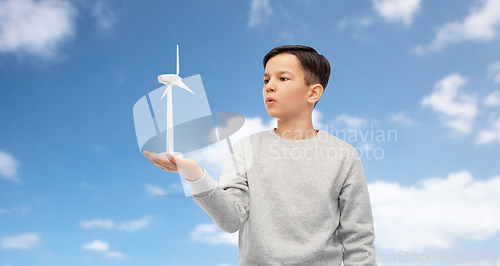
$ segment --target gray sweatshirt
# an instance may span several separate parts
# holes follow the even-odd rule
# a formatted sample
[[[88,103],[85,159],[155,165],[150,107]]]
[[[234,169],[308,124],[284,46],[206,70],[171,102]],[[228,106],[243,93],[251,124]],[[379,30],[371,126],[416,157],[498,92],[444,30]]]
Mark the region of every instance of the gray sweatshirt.
[[[239,265],[244,266],[285,265],[340,265],[342,261],[345,266],[365,265],[376,266],[374,240],[374,228],[368,188],[360,158],[356,150],[349,144],[321,129],[313,138],[298,140],[288,140],[278,136],[272,129],[250,135],[239,140],[232,146],[232,150],[227,159],[219,182],[215,181],[204,168],[205,175],[198,181],[187,181],[192,189],[193,199],[212,219],[219,228],[230,233],[238,232]]]

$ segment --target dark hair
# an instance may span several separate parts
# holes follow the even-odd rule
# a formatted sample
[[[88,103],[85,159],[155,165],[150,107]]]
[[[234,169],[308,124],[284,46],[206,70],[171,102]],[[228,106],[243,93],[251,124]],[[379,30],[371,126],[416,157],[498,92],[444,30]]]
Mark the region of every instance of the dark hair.
[[[324,90],[325,90],[329,80],[330,72],[330,65],[328,60],[322,55],[317,53],[317,51],[311,47],[299,45],[285,45],[274,48],[266,54],[263,60],[263,64],[264,68],[265,68],[268,61],[273,57],[279,54],[286,53],[293,54],[300,60],[305,77],[305,82],[309,87],[309,85],[318,83],[322,85]],[[313,108],[315,107],[318,102],[316,102]]]

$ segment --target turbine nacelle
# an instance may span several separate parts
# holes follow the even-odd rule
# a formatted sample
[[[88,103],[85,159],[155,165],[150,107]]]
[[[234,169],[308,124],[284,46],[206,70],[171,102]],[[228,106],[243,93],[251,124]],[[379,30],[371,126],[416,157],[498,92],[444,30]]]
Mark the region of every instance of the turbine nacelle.
[[[158,82],[161,83],[168,85],[177,85],[173,83],[175,83],[182,80],[183,79],[179,76],[175,74],[166,74],[158,76]]]
[[[179,47],[177,44],[177,70],[176,74],[165,74],[158,76],[158,83],[162,83],[167,85],[167,87],[161,98],[162,100],[166,94],[172,95],[171,94],[171,89],[174,85],[182,88],[192,93],[192,94],[196,94],[191,90],[190,91],[189,87],[182,82],[182,78],[179,75]],[[172,105],[170,103],[170,102],[168,104]],[[166,97],[169,98],[169,96]]]

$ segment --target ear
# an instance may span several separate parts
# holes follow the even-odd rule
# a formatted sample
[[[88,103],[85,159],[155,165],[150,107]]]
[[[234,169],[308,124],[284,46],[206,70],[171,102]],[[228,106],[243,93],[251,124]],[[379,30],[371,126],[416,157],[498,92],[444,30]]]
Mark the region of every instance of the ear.
[[[308,103],[313,104],[317,102],[321,97],[323,93],[324,89],[322,85],[320,84],[313,84],[309,86],[309,94]]]

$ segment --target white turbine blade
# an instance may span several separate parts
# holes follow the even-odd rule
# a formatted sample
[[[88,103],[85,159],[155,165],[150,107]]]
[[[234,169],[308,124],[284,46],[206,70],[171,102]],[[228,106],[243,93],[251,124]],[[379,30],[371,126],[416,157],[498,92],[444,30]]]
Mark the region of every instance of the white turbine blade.
[[[193,94],[195,94],[192,90],[191,91],[187,85],[186,85],[181,81],[179,81],[176,85],[187,90]]]
[[[161,99],[163,99],[163,98],[166,94],[169,89],[169,87],[172,85],[167,85],[167,87],[162,96]]]
[[[167,93],[167,89],[166,89],[161,98],[162,100],[163,98],[166,94]]]
[[[177,45],[177,75],[179,75],[179,45]]]

